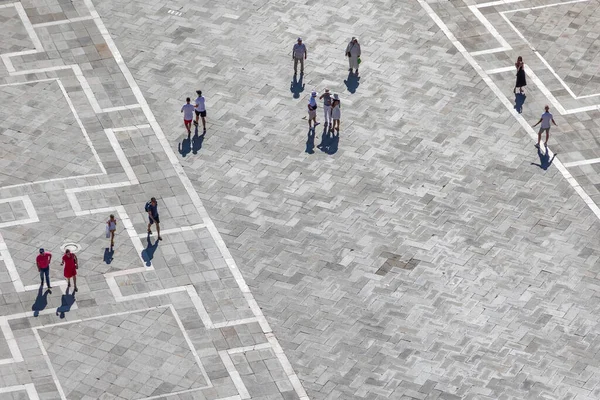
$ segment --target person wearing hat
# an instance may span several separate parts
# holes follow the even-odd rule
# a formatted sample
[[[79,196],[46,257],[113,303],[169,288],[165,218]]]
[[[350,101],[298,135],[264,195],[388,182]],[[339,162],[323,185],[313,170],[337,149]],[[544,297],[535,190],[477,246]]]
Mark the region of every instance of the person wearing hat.
[[[195,105],[194,109],[196,117],[193,125],[198,126],[199,117],[203,118],[202,119],[203,127],[203,132],[206,133],[206,117],[207,113],[206,112],[205,99],[202,95],[202,90],[197,90],[196,92],[198,96],[195,101]]]
[[[346,55],[349,59],[349,70],[351,73],[354,68],[356,71],[357,76],[358,74],[359,62],[358,60],[361,54],[361,48],[356,37],[352,37],[352,38],[348,45],[346,49]]]
[[[331,127],[332,120],[331,115],[331,105],[332,101],[330,91],[327,87],[324,92],[319,98],[319,99],[323,99],[324,117],[324,126],[329,126]]]
[[[313,129],[315,127],[320,124],[316,121],[316,116],[317,104],[316,100],[317,96],[317,92],[316,91],[312,91],[311,96],[308,103],[308,119],[309,129]],[[311,126],[311,121],[314,122],[314,126]]]
[[[340,108],[341,104],[338,94],[334,94],[333,97],[332,105],[332,109],[331,113],[332,113],[333,124],[331,130],[332,133],[337,127],[337,130],[339,136],[340,124],[341,112]]]
[[[44,281],[44,275],[45,277],[48,289],[51,289],[49,274],[49,266],[53,255],[49,252],[45,252],[44,248],[40,248],[38,256],[36,258],[36,262],[38,270],[40,274],[41,284],[40,286],[43,287]]]
[[[297,74],[297,68],[298,62],[300,62],[301,72],[300,74],[303,75],[304,73],[304,60],[307,59],[307,49],[305,45],[302,41],[302,37],[298,37],[297,42],[293,47],[292,53],[292,57],[294,62],[294,76],[298,75]]]

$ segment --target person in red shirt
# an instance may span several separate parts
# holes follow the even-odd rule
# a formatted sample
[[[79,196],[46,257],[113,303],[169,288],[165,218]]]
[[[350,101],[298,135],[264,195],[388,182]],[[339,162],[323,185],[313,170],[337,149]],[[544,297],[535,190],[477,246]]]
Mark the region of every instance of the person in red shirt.
[[[38,270],[40,274],[41,284],[40,286],[43,287],[44,281],[44,275],[45,277],[48,289],[51,289],[50,281],[49,276],[49,266],[53,255],[49,252],[47,252],[42,248],[39,249],[39,254],[36,258],[36,262]]]
[[[74,287],[74,292],[77,292],[78,290],[76,283],[77,268],[78,268],[76,255],[67,249],[62,257],[62,261],[61,265],[64,265],[64,277],[67,278],[69,288],[71,285],[70,281],[73,277]]]

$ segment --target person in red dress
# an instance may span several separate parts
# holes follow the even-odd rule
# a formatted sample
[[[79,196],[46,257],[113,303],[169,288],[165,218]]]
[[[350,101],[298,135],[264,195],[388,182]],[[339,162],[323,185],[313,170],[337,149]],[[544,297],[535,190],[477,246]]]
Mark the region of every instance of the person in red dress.
[[[62,257],[62,261],[61,265],[64,265],[64,276],[68,281],[68,287],[72,286],[71,285],[70,279],[73,278],[74,286],[74,292],[78,291],[76,282],[77,268],[78,268],[76,255],[67,249]]]

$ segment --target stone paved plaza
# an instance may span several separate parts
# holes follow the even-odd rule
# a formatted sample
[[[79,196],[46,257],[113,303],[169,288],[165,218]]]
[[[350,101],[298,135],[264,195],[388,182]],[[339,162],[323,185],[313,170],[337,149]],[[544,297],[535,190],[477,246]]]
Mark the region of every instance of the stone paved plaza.
[[[600,68],[600,0],[470,0],[276,1],[0,0],[0,399],[189,399],[212,400],[270,399],[420,399],[425,400],[600,399],[600,244]],[[340,135],[308,130],[306,104],[312,90],[322,93],[327,86],[342,99]],[[195,129],[189,137],[182,124],[181,105],[200,88],[207,100],[207,133]],[[77,294],[64,280],[60,260],[65,245],[76,249],[79,261]],[[548,149],[536,149],[536,123],[548,103],[558,126],[552,128]],[[522,114],[515,109],[514,61],[522,55],[528,80]],[[146,234],[145,202],[154,195],[158,200],[163,241]],[[35,258],[40,246],[54,254],[50,269],[52,292],[40,287]],[[358,36],[362,49],[360,75],[348,74],[344,51],[351,36]],[[293,77],[291,48],[299,35],[309,48],[304,76]],[[104,230],[110,213],[117,217],[116,246],[111,250]]]

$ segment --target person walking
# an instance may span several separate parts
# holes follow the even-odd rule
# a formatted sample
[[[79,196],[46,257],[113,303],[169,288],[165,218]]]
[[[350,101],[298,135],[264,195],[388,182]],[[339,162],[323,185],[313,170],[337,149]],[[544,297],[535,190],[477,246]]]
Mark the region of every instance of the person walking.
[[[332,107],[332,114],[333,124],[331,130],[332,133],[336,128],[339,136],[340,125],[341,113],[340,106],[341,108],[341,103],[338,94],[334,94],[333,98]]]
[[[361,48],[356,37],[353,37],[347,46],[346,51],[346,55],[349,59],[349,70],[352,74],[352,70],[355,69],[356,76],[360,72],[358,71],[359,65],[359,60],[361,53]]]
[[[319,99],[323,99],[324,117],[324,126],[327,127],[327,126],[331,127],[332,122],[331,111],[331,106],[332,100],[331,96],[330,91],[327,87],[324,92],[319,98]]]
[[[116,230],[117,221],[115,217],[111,214],[108,221],[107,222],[107,228],[111,241],[111,245],[110,243],[111,250],[114,246],[114,241]]]
[[[43,248],[40,248],[38,256],[36,258],[36,262],[41,281],[40,288],[42,288],[44,283],[44,277],[45,277],[48,290],[51,289],[49,274],[49,266],[52,258],[52,254],[50,252],[46,252]]]
[[[515,64],[516,70],[517,68],[516,78],[516,82],[515,86],[514,91],[516,94],[516,89],[519,88],[519,92],[523,94],[523,87],[527,86],[526,77],[524,68],[524,64],[523,60],[521,56],[518,56],[517,61]]]
[[[551,127],[551,123],[557,126],[553,118],[553,116],[549,111],[549,107],[547,104],[545,107],[545,111],[542,115],[540,119],[533,127],[535,127],[541,123],[541,125],[538,134],[538,141],[535,147],[540,148],[541,136],[544,130],[546,132],[546,136],[544,145],[547,149],[547,144],[549,137],[549,132]]]
[[[78,266],[78,261],[76,255],[68,249],[66,249],[65,253],[62,258],[61,266],[64,265],[64,277],[68,280],[68,284],[67,288],[71,286],[71,278],[73,278],[74,288],[74,292],[78,292],[78,290],[76,282],[76,278]]]
[[[150,201],[146,203],[145,210],[148,214],[149,218],[148,229],[147,228],[148,235],[152,235],[151,226],[155,223],[159,242],[163,240],[160,235],[160,223],[158,211],[157,206],[157,200],[153,196]]]
[[[194,117],[194,111],[195,107],[191,103],[190,104],[191,100],[188,96],[186,99],[186,104],[182,105],[181,112],[183,113],[184,121],[184,125],[187,130],[188,134],[188,138],[191,134],[191,127],[192,121]]]
[[[292,53],[292,57],[294,62],[294,76],[298,75],[297,74],[297,66],[299,62],[300,64],[301,70],[300,74],[303,75],[304,73],[304,60],[307,59],[307,49],[305,45],[302,40],[302,38],[298,37],[297,42],[293,47]]]
[[[315,128],[319,124],[316,119],[317,113],[316,111],[318,107],[316,102],[317,92],[313,91],[310,98],[307,107],[308,105],[308,119],[309,129],[311,129]],[[314,122],[314,126],[311,126],[311,121]]]
[[[194,108],[196,116],[194,123],[195,126],[198,126],[199,117],[201,117],[203,126],[203,132],[206,133],[206,118],[207,112],[206,114],[205,98],[202,94],[202,90],[197,90],[196,92],[198,96],[195,101],[195,108]]]

